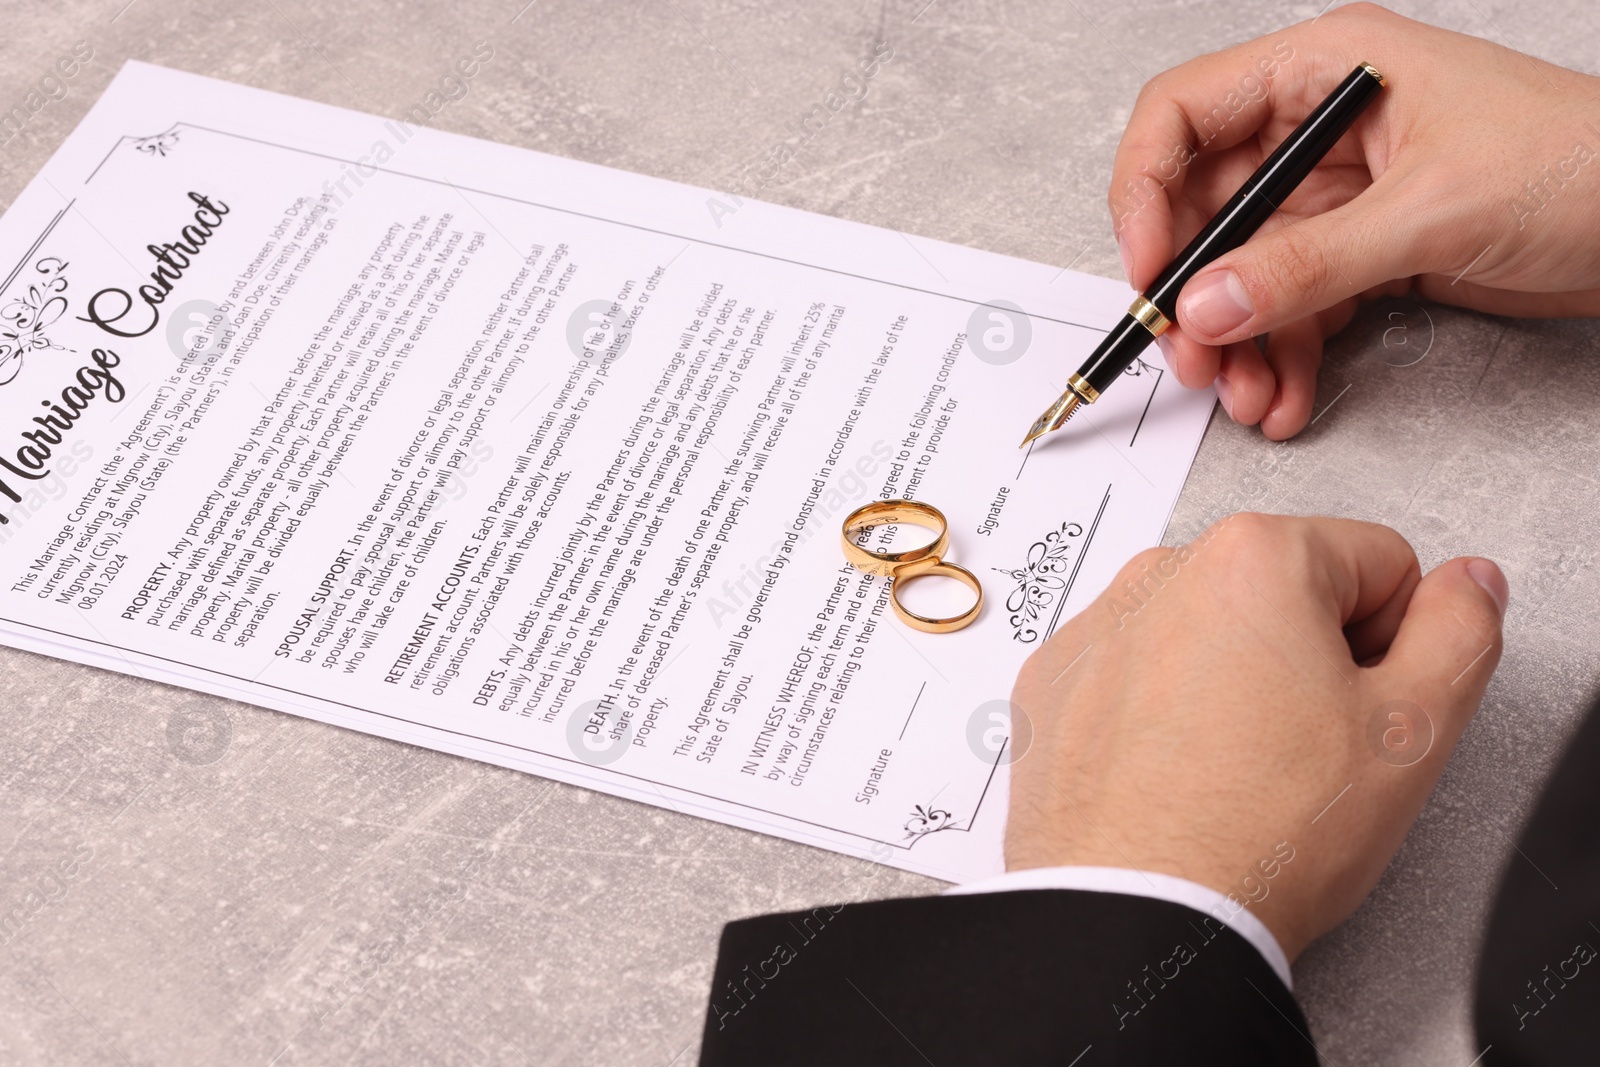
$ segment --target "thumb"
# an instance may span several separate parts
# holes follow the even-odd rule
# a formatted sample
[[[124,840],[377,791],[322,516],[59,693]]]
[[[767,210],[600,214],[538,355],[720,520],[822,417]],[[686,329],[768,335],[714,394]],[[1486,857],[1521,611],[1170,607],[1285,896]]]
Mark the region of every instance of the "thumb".
[[[1502,621],[1509,594],[1508,583],[1497,565],[1487,559],[1466,557],[1447,561],[1424,576],[1414,591],[1387,654],[1369,675],[1383,693],[1410,699],[1444,718],[1440,725],[1446,739],[1446,753],[1477,708],[1502,652]]]
[[[1397,198],[1374,186],[1343,206],[1297,221],[1280,212],[1273,217],[1283,223],[1269,232],[1265,230],[1195,275],[1183,288],[1177,304],[1177,322],[1186,334],[1205,344],[1220,345],[1264,334],[1290,323],[1307,318],[1392,279],[1421,273],[1413,261],[1418,213],[1400,209]]]

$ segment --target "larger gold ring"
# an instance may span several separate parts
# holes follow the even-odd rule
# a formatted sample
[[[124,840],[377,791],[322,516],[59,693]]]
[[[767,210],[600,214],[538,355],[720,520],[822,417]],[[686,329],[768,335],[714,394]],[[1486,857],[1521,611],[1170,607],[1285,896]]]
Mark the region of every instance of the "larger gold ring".
[[[844,521],[840,542],[847,560],[862,571],[879,576],[893,576],[906,565],[930,559],[937,562],[949,544],[949,527],[944,515],[936,508],[917,501],[895,499],[873,502],[856,509]],[[863,528],[890,523],[908,523],[937,531],[934,540],[923,546],[895,552],[869,550],[856,543],[851,535]]]
[[[915,563],[904,565],[896,572],[890,592],[891,604],[898,617],[909,626],[928,633],[947,633],[963,629],[977,618],[983,606],[983,591],[979,580],[969,571],[957,565],[937,559],[926,559]],[[940,619],[931,618],[911,612],[899,600],[900,589],[906,581],[927,576],[945,576],[960,581],[974,591],[976,598],[974,604],[962,614]]]

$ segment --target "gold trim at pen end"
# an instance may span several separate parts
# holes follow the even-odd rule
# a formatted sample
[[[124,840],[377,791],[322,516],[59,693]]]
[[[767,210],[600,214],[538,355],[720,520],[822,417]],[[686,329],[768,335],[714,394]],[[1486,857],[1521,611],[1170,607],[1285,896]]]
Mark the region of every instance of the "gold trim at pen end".
[[[1159,337],[1171,327],[1171,322],[1159,308],[1141,294],[1137,296],[1129,308],[1128,313],[1141,323],[1153,337]]]
[[[1364,62],[1360,64],[1363,69],[1378,81],[1381,87],[1387,87],[1387,82],[1385,78],[1378,69],[1369,63]]]

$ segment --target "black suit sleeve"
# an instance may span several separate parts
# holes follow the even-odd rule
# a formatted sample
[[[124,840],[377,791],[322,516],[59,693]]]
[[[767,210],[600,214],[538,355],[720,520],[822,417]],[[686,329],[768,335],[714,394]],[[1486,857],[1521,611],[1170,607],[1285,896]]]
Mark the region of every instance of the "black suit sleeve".
[[[1493,1067],[1549,1067],[1600,1063],[1600,710],[1590,712],[1546,788],[1509,861],[1490,920],[1478,971],[1475,1016],[1484,1063]]]
[[[1249,942],[1204,913],[1170,902],[1100,892],[1037,890],[836,905],[733,922],[723,931],[704,1034],[702,1067],[786,1065],[1039,1065],[1091,1067],[1114,1064],[1226,1063],[1316,1067],[1305,1018],[1275,973]]]

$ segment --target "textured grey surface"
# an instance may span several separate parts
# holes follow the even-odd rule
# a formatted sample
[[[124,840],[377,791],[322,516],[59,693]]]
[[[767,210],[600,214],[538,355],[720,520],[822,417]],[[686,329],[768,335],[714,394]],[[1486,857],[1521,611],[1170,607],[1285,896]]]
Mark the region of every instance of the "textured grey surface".
[[[0,951],[0,1060],[8,1064],[495,1063],[668,1065],[693,1061],[717,929],[730,917],[817,902],[934,891],[934,882],[815,850],[299,719],[23,654],[0,651],[0,912],[38,893],[50,900]],[[482,38],[498,49],[465,98],[444,108],[438,127],[692,183],[728,189],[881,38],[896,52],[865,98],[831,122],[760,193],[781,203],[1118,277],[1104,200],[1111,154],[1142,78],[1188,57],[1315,15],[1321,3],[1054,3],[669,0],[630,3],[462,2],[440,5],[275,0],[249,5],[151,0],[9,0],[0,109],[10,109],[81,38],[97,57],[0,152],[0,198],[9,203],[128,56],[398,117]],[[1404,304],[1400,321],[1369,313],[1337,342],[1321,382],[1318,423],[1287,447],[1219,419],[1211,425],[1168,537],[1179,541],[1236,507],[1361,516],[1398,526],[1428,565],[1465,552],[1499,559],[1514,588],[1505,661],[1438,791],[1368,906],[1300,962],[1296,980],[1328,1062],[1465,1065],[1477,1055],[1468,1026],[1470,975],[1489,896],[1516,832],[1596,676],[1600,634],[1594,545],[1600,380],[1594,323],[1521,323]],[[1506,0],[1401,4],[1400,11],[1592,71],[1600,10],[1571,0],[1533,10]],[[232,736],[213,763],[176,759],[168,727],[194,713],[224,715]],[[1399,321],[1413,348],[1384,348],[1383,331]],[[1420,364],[1405,363],[1431,329],[1432,347]]]

